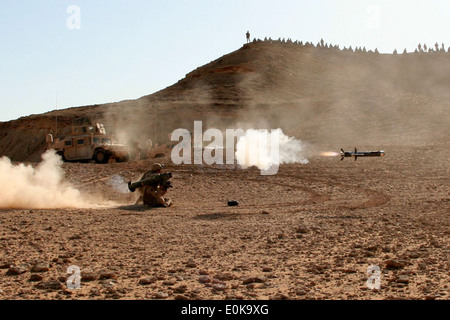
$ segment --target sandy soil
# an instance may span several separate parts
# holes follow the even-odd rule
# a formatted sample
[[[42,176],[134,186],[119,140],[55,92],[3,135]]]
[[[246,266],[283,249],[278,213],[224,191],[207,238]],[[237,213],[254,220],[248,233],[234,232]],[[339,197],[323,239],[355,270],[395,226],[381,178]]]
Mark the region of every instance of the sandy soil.
[[[450,187],[449,174],[450,144],[403,147],[385,147],[386,157],[341,161],[337,158],[312,158],[308,165],[283,165],[276,176],[261,176],[257,169],[242,170],[233,166],[176,166],[163,159],[168,171],[172,172],[174,188],[168,194],[176,203],[169,209],[152,209],[132,205],[138,195],[118,192],[109,183],[116,174],[134,181],[152,166],[152,160],[107,165],[64,163],[67,178],[84,193],[94,195],[97,203],[114,202],[101,207],[53,210],[0,210],[0,299],[244,299],[449,299],[449,235]],[[372,265],[381,267],[381,290],[368,290],[366,269]],[[80,289],[70,290],[66,284],[68,267],[74,265],[80,267],[82,276]],[[229,208],[227,200],[239,200],[239,206]]]

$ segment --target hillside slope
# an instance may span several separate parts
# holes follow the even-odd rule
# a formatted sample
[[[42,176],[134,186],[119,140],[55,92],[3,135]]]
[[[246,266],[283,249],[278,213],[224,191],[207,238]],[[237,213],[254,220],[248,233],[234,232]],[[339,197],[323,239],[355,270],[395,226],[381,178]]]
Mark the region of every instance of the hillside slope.
[[[108,104],[65,109],[27,117],[0,124],[0,155],[5,155],[16,161],[39,161],[41,152],[45,149],[45,135],[50,132],[54,133],[57,123],[59,136],[64,126],[70,125],[73,118],[86,115],[105,124],[107,128],[123,139],[130,141],[136,139],[143,141],[149,138],[162,142],[167,140],[168,134],[177,128],[192,129],[194,120],[204,120],[203,128],[281,128],[289,135],[316,144],[333,146],[337,149],[343,146],[366,145],[376,146],[393,145],[418,145],[443,142],[448,142],[449,131],[448,127],[450,98],[450,53],[416,53],[397,55],[382,55],[369,52],[357,52],[289,43],[254,42],[197,69],[175,84],[154,94],[131,100]]]

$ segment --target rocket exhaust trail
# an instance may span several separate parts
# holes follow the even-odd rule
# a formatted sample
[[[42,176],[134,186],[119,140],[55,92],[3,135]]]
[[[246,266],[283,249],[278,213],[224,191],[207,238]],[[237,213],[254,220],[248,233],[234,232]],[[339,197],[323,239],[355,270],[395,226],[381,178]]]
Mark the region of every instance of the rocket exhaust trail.
[[[320,152],[319,155],[323,157],[335,157],[339,156],[339,153],[328,151],[326,152]]]

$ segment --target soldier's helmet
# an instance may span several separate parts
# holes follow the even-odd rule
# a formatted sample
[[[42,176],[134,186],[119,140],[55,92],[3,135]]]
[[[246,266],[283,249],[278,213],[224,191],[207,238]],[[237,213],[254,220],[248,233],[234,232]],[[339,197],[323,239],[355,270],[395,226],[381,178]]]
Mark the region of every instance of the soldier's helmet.
[[[156,163],[154,164],[153,164],[152,168],[152,172],[156,172],[162,170],[164,166],[162,164]]]

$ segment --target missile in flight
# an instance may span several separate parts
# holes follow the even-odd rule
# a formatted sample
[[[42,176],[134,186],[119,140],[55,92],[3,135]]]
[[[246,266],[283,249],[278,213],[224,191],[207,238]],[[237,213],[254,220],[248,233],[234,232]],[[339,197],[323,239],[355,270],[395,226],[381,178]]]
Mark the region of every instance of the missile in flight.
[[[383,150],[375,151],[358,151],[355,147],[355,150],[353,151],[343,151],[345,150],[341,149],[341,161],[348,157],[353,157],[355,158],[355,162],[358,158],[359,157],[381,157],[385,156],[385,152]]]

